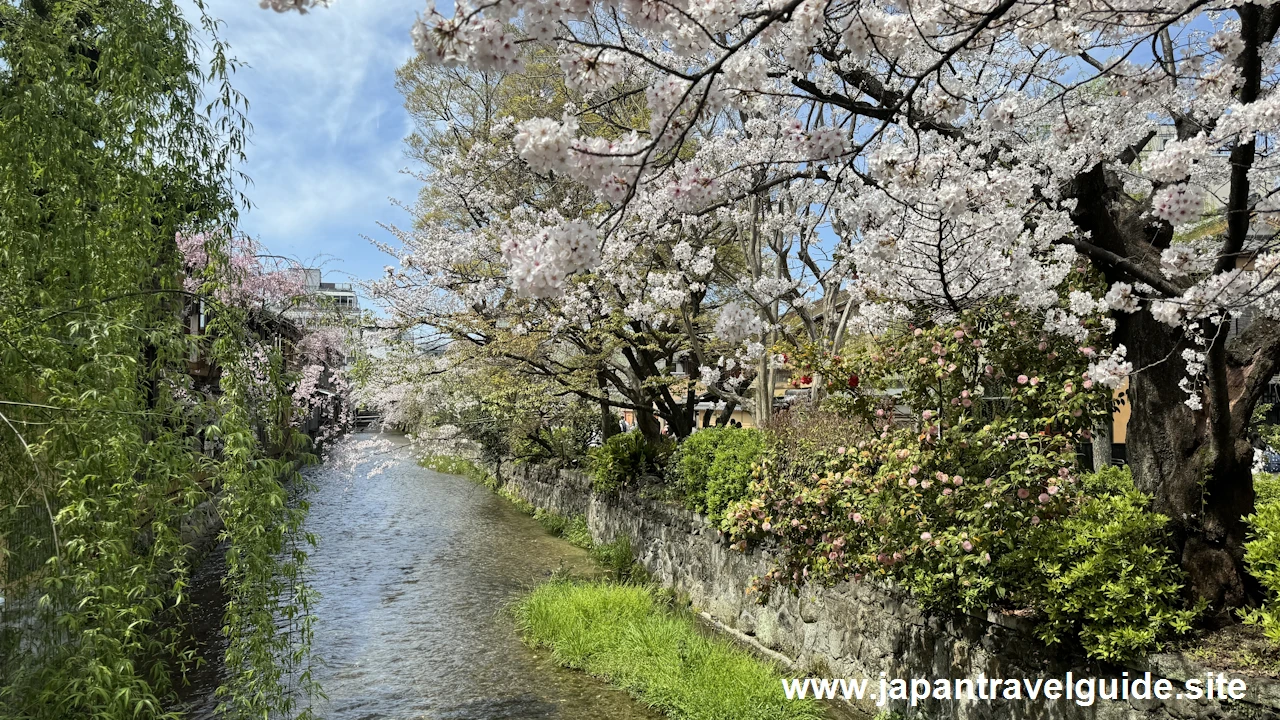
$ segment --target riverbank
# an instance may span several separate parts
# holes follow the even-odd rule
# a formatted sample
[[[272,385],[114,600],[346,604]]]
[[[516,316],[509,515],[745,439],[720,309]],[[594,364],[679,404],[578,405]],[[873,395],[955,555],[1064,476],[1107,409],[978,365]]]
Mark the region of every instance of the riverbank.
[[[990,613],[986,616],[925,614],[903,592],[869,582],[845,582],[829,588],[806,586],[796,596],[776,592],[763,606],[745,592],[752,578],[768,571],[768,550],[732,551],[704,517],[674,505],[644,497],[644,492],[597,494],[586,474],[525,465],[510,469],[500,490],[534,507],[566,517],[583,516],[594,542],[607,543],[626,536],[639,562],[656,582],[688,597],[701,616],[737,639],[790,666],[800,676],[879,679],[882,672],[889,678],[915,679],[1012,678],[1108,678],[1140,677],[1150,671],[1153,683],[1163,678],[1179,689],[1188,680],[1216,671],[1185,655],[1163,653],[1123,667],[1082,660],[1059,651],[1051,651],[1033,637],[1028,619]],[[1098,699],[1049,702],[1042,698],[963,702],[927,699],[914,708],[903,702],[901,709],[937,720],[1006,720],[1010,717],[1061,720],[1120,718],[1127,720],[1168,720],[1172,718],[1239,720],[1280,717],[1280,684],[1270,679],[1232,675],[1247,683],[1245,700],[1130,698],[1112,701]],[[859,707],[871,714],[879,709],[865,701]]]
[[[557,663],[609,680],[647,705],[676,720],[821,720],[825,715],[815,701],[789,701],[781,690],[779,667],[763,662],[726,640],[703,633],[692,615],[676,607],[648,585],[566,580],[554,580],[535,589],[518,604],[515,615],[522,635],[532,646],[550,648]]]

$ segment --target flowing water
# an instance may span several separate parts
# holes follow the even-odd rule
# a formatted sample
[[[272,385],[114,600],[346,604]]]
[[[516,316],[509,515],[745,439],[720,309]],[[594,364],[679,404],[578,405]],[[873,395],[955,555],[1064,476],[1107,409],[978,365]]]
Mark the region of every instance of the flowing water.
[[[322,596],[314,605],[316,677],[329,699],[317,701],[317,716],[331,720],[499,720],[503,719],[624,720],[659,717],[601,681],[551,664],[545,651],[533,651],[519,641],[507,608],[513,600],[560,568],[585,575],[595,568],[586,553],[553,536],[494,493],[465,479],[420,468],[403,449],[393,465],[379,475],[349,478],[323,467],[314,472],[306,529],[320,537],[311,557],[312,583]],[[200,568],[194,583],[201,606],[193,622],[207,643],[202,653],[211,661],[193,675],[189,695],[196,698],[194,718],[209,718],[216,701],[210,696],[219,681],[218,636],[220,557],[217,553]]]

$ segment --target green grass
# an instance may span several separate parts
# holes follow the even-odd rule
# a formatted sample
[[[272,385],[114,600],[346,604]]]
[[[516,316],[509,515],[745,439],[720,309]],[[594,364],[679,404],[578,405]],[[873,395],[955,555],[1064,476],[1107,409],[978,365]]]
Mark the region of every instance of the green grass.
[[[419,459],[419,464],[428,469],[447,474],[459,475],[486,487],[497,488],[497,481],[482,465],[469,459],[447,455],[426,455]]]
[[[643,565],[636,561],[631,542],[629,537],[622,535],[611,542],[593,546],[589,548],[591,556],[605,569],[610,579],[618,582],[649,583],[650,577]]]
[[[594,544],[585,517],[581,515],[577,515],[570,519],[560,534],[564,538],[574,546],[585,549],[591,549]]]
[[[783,696],[780,669],[755,657],[727,641],[705,636],[691,617],[661,605],[650,587],[628,584],[555,580],[543,585],[521,601],[516,610],[518,626],[527,643],[551,649],[553,661],[606,679],[646,704],[676,720],[815,720],[823,716],[816,704],[808,701],[789,701]]]
[[[549,532],[565,539],[573,545],[580,548],[589,550],[593,549],[594,545],[584,516],[578,515],[569,518],[541,508],[536,508],[533,512],[533,518]]]
[[[534,516],[538,510],[535,506],[516,494],[507,487],[504,486],[497,489],[497,494],[505,499],[517,508],[521,512],[527,515]]]

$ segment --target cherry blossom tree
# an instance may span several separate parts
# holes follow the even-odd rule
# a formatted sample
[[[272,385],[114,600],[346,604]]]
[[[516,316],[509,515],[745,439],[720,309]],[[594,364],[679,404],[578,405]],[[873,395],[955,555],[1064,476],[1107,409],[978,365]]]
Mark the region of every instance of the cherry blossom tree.
[[[594,192],[595,204],[560,205],[502,230],[510,284],[527,296],[576,303],[577,275],[601,275],[620,285],[630,280],[616,260],[630,246],[677,249],[685,234],[709,235],[712,225],[734,226],[738,237],[829,235],[843,254],[812,270],[845,279],[852,323],[872,331],[914,312],[945,318],[995,299],[1013,298],[1067,341],[1080,334],[1080,318],[1103,308],[1112,314],[1114,350],[1094,356],[1089,379],[1115,387],[1128,376],[1132,416],[1126,448],[1138,484],[1168,516],[1194,591],[1220,610],[1244,602],[1242,517],[1254,507],[1247,428],[1254,408],[1280,362],[1273,146],[1280,114],[1275,85],[1280,8],[1264,3],[1153,2],[1048,4],[1021,0],[886,2],[803,0],[680,2],[673,0],[498,0],[459,4],[450,18],[430,9],[411,31],[419,53],[431,62],[486,72],[517,72],[527,43],[551,44],[584,101],[516,124],[510,145],[534,173],[567,177]],[[1081,257],[1106,278],[1108,293],[1060,298],[1054,290]],[[591,131],[586,120],[611,105],[644,99],[645,113],[617,119],[609,136]],[[745,346],[767,329],[740,315],[720,328]]]
[[[393,325],[426,324],[447,336],[476,345],[469,360],[508,362],[517,357],[532,377],[557,379],[570,391],[600,404],[607,435],[611,406],[636,410],[643,430],[656,436],[659,425],[646,417],[654,410],[678,436],[693,430],[695,403],[708,399],[726,399],[726,409],[755,403],[747,391],[759,374],[749,363],[722,359],[725,321],[746,304],[747,332],[732,341],[756,339],[767,325],[753,314],[770,307],[777,322],[780,296],[799,297],[794,280],[777,277],[791,268],[769,244],[719,222],[676,235],[671,243],[646,242],[644,236],[607,245],[603,259],[580,256],[598,252],[590,223],[579,219],[564,236],[554,236],[540,223],[558,202],[557,217],[595,202],[593,192],[569,178],[533,172],[511,146],[517,122],[502,116],[507,110],[525,114],[568,100],[579,101],[554,54],[541,47],[529,52],[535,62],[525,74],[489,73],[433,68],[419,59],[401,71],[401,87],[421,129],[411,140],[413,151],[425,165],[423,193],[414,209],[417,220],[412,229],[394,229],[401,245],[379,245],[400,260],[370,291],[387,304]],[[621,103],[583,120],[605,137],[628,109]],[[511,242],[531,229],[540,233],[527,247]],[[696,388],[700,367],[715,375],[715,381]],[[545,264],[536,258],[541,252],[562,253]],[[764,359],[763,344],[754,341],[753,358]],[[594,265],[593,273],[566,278],[587,265]],[[545,98],[538,109],[527,108],[531,98]],[[526,252],[535,258],[520,269]],[[773,404],[770,393],[757,406]],[[721,304],[729,311],[716,319]]]
[[[247,312],[251,325],[274,323],[291,328],[296,337],[290,339],[291,351],[286,359],[265,332],[250,338],[245,360],[249,378],[250,412],[265,412],[279,403],[272,403],[277,384],[270,381],[274,372],[289,374],[290,418],[284,421],[301,428],[314,418],[319,422],[311,437],[313,446],[326,454],[331,445],[353,429],[354,405],[345,366],[353,348],[353,329],[342,315],[325,311],[323,299],[310,296],[300,262],[270,253],[261,242],[245,235],[177,234],[175,241],[185,272],[182,285],[191,298],[187,311],[188,315],[225,312],[232,307]],[[211,295],[201,294],[209,280],[217,280]],[[288,317],[289,310],[307,308],[301,316]]]

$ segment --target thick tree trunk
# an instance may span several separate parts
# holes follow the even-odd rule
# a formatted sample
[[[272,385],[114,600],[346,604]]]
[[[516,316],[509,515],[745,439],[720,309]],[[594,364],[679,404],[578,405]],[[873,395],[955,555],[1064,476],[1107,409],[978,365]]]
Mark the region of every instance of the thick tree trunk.
[[[634,413],[637,427],[644,436],[651,441],[655,441],[661,438],[661,426],[657,418],[653,412],[645,410],[636,410]]]
[[[1226,328],[1201,326],[1203,337],[1214,339],[1210,348],[1197,348],[1180,329],[1158,322],[1146,308],[1136,313],[1116,313],[1115,342],[1124,345],[1135,368],[1127,394],[1131,410],[1125,450],[1138,488],[1152,497],[1152,508],[1168,517],[1172,544],[1187,575],[1188,593],[1209,603],[1211,618],[1223,623],[1233,621],[1233,608],[1248,602],[1257,585],[1243,568],[1244,516],[1253,511],[1252,452],[1247,440],[1249,418],[1266,385],[1280,366],[1280,322],[1261,318],[1229,342]],[[1101,163],[1077,178],[1071,193],[1080,200],[1072,217],[1089,238],[1076,244],[1105,274],[1109,282],[1147,282],[1168,298],[1181,295],[1184,287],[1162,276],[1160,253],[1172,243],[1173,227],[1152,224],[1142,207],[1122,192],[1123,182]],[[1233,210],[1215,273],[1234,269],[1248,230],[1247,213]],[[1185,404],[1188,394],[1179,384],[1187,375],[1182,353],[1187,350],[1207,350],[1198,395],[1204,407],[1194,411]],[[1237,165],[1233,150],[1232,203],[1238,208],[1246,197],[1248,162]],[[1141,146],[1120,159],[1131,163]]]
[[[1186,374],[1177,333],[1144,312],[1121,318],[1116,338],[1130,350],[1130,358],[1138,372],[1131,376],[1128,397],[1132,410],[1126,437],[1127,458],[1138,488],[1152,497],[1152,509],[1168,517],[1174,548],[1186,573],[1190,596],[1208,601],[1210,617],[1222,623],[1231,621],[1231,609],[1245,604],[1253,585],[1243,567],[1243,546],[1247,532],[1242,518],[1253,511],[1254,499],[1250,464],[1252,455],[1245,430],[1213,433],[1212,390],[1203,410],[1193,411],[1185,403],[1188,395],[1178,384]]]

